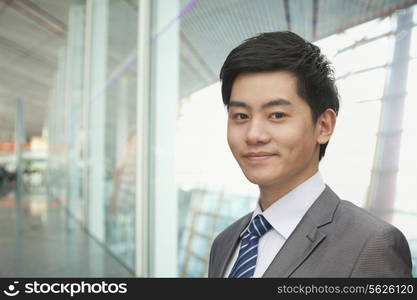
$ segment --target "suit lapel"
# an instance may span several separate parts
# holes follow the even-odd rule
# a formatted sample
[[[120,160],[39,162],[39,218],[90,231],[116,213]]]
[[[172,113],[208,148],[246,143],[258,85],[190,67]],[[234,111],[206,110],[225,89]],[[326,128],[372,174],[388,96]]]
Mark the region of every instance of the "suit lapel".
[[[306,260],[321,242],[325,239],[326,235],[319,228],[331,222],[332,222],[334,212],[339,204],[340,200],[336,194],[326,185],[325,189],[322,193],[309,209],[295,229],[284,244],[262,277],[290,277],[293,272]]]
[[[222,246],[218,250],[219,254],[218,255],[224,259],[218,260],[222,263],[218,267],[217,271],[215,274],[216,277],[222,277],[226,270],[229,261],[233,253],[239,242],[239,237],[242,231],[246,228],[250,221],[252,216],[252,212],[242,218],[235,225],[235,229],[231,230],[232,234],[227,237]]]

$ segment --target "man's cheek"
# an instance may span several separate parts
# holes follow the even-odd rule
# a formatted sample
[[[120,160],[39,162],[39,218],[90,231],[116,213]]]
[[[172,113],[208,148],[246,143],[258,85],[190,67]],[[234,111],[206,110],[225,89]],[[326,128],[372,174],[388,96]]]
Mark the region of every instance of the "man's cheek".
[[[229,131],[231,132],[228,132],[227,139],[229,146],[229,147],[233,150],[237,149],[238,145],[238,139],[236,134],[233,134],[233,131]]]

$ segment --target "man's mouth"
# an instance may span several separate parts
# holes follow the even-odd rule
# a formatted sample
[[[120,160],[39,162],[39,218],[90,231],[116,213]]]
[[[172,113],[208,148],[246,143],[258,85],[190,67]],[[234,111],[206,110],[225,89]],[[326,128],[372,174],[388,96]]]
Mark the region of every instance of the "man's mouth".
[[[245,159],[246,158],[249,161],[255,162],[262,161],[269,159],[277,155],[276,153],[264,152],[251,152],[243,155]]]

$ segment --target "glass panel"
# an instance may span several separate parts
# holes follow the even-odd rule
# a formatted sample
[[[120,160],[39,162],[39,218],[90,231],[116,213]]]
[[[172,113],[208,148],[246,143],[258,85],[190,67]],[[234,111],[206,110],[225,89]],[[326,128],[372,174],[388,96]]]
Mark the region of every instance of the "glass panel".
[[[85,20],[87,12],[86,1],[73,1],[70,11],[68,39],[65,49],[61,54],[54,92],[51,98],[49,119],[50,129],[50,195],[67,203],[73,215],[85,223],[91,234],[104,243],[117,258],[127,267],[134,271],[135,261],[136,142],[136,61],[138,13],[137,8],[137,1],[92,1],[90,26]],[[91,28],[91,40],[87,44],[85,35]],[[88,220],[84,219],[87,202],[89,209]],[[89,74],[88,78],[83,77]]]
[[[181,36],[181,70],[180,77],[181,87],[185,89],[190,82],[203,88],[187,95],[180,102],[180,111],[178,120],[176,158],[178,188],[184,196],[186,190],[191,192],[190,202],[183,200],[180,205],[179,219],[185,218],[180,229],[179,249],[180,253],[180,276],[203,276],[202,271],[198,263],[190,264],[194,259],[190,246],[198,239],[193,235],[193,231],[205,232],[207,239],[211,240],[234,221],[254,209],[258,195],[258,188],[247,181],[231,154],[226,141],[226,125],[227,121],[218,83],[211,85],[205,84],[208,73],[216,78],[222,63],[206,64],[216,51],[216,43],[205,44],[206,40],[195,44],[198,40],[195,31],[196,26],[203,23],[194,21],[185,14],[181,23],[181,32],[190,34]],[[374,155],[377,130],[380,112],[380,102],[376,100],[382,96],[386,73],[385,68],[349,75],[349,73],[386,64],[391,54],[389,37],[384,37],[337,54],[340,50],[352,45],[357,41],[387,33],[391,30],[391,18],[380,20],[374,20],[317,42],[329,59],[333,61],[337,76],[345,75],[338,83],[342,101],[342,107],[336,131],[321,167],[326,180],[350,200],[355,201],[360,205],[364,203]],[[227,35],[230,42],[230,50],[244,39],[254,34],[248,31],[242,36],[228,32],[222,32],[223,36]],[[210,6],[206,3],[194,6],[190,14],[197,14],[204,19],[206,14],[219,3],[215,2]],[[352,177],[351,184],[339,176],[341,168]],[[211,38],[212,33],[207,23],[198,33],[207,32],[207,36]],[[199,197],[195,196],[199,191],[205,191]],[[340,164],[340,155],[346,158]],[[271,31],[260,28],[258,32]],[[355,168],[355,174],[350,173]],[[213,29],[218,28],[214,23]],[[221,53],[225,57],[227,52]]]
[[[391,22],[390,18],[385,18],[381,19],[375,19],[359,25],[349,29],[345,30],[345,34],[353,41],[358,41],[364,38],[369,39],[387,33],[392,30]]]
[[[206,275],[210,244],[216,235],[240,217],[252,211],[258,198],[258,188],[247,181],[230,152],[226,138],[226,113],[223,106],[218,76],[221,65],[229,51],[245,39],[255,34],[287,27],[285,15],[274,15],[270,20],[268,11],[285,11],[282,3],[263,1],[256,5],[249,1],[241,1],[241,7],[229,6],[223,1],[191,1],[181,0],[181,13],[158,32],[154,27],[154,40],[180,21],[180,54],[178,58],[180,63],[179,82],[180,89],[178,118],[176,126],[176,143],[175,147],[176,181],[178,192],[178,244],[179,258],[178,262],[179,276],[201,277]],[[375,68],[387,64],[392,55],[392,36],[387,36],[365,43],[360,42],[388,33],[392,30],[392,18],[387,17],[368,22],[317,42],[334,64],[342,102],[336,130],[321,166],[326,182],[337,190],[342,197],[361,205],[365,203],[372,168],[381,108],[380,98],[383,94],[388,66],[381,68]],[[311,40],[311,30],[301,25],[296,31]],[[229,22],[242,25],[224,31]],[[260,15],[264,16],[263,23],[256,18]],[[302,5],[302,12],[311,11]],[[340,51],[351,46],[350,50]],[[172,83],[178,79],[174,76]]]
[[[334,189],[338,191],[339,196],[352,202],[359,206],[363,206],[366,200],[367,190],[371,174],[376,142],[376,135],[378,128],[380,113],[380,101],[371,101],[369,102],[350,103],[346,102],[342,103],[342,108],[339,114],[337,121],[336,129],[329,144],[324,158],[320,165],[320,169],[327,184]]]
[[[109,1],[108,14],[107,59],[107,71],[105,121],[105,183],[106,199],[105,204],[106,218],[106,242],[112,253],[133,270],[135,266],[135,213],[136,191],[136,68],[137,31],[138,13],[136,1]]]
[[[70,6],[68,20],[68,34],[64,46],[60,52],[54,89],[51,94],[49,106],[49,133],[48,180],[48,191],[51,199],[58,199],[67,205],[71,214],[81,222],[85,222],[84,215],[84,191],[82,187],[83,179],[82,149],[84,145],[82,120],[83,116],[83,78],[85,42],[84,36],[86,7],[84,1],[73,1]]]
[[[390,38],[381,38],[371,42],[367,43],[352,49],[344,52],[334,57],[333,61],[336,71],[336,76],[338,77],[346,74],[352,72],[369,68],[383,65],[387,63],[389,56],[391,52],[387,50],[390,49]],[[385,49],[386,51],[381,51],[381,49]]]
[[[366,72],[353,75],[346,78],[337,82],[343,106],[347,102],[359,102],[369,100],[374,100],[379,99],[382,97],[386,74],[386,68],[381,68]]]

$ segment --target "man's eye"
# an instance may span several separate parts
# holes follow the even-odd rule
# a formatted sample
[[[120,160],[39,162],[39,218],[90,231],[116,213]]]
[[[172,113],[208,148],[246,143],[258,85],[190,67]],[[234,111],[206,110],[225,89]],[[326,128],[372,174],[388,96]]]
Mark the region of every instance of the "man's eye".
[[[280,119],[286,116],[284,115],[286,114],[278,112],[276,113],[272,113],[271,116],[272,117],[276,119]]]
[[[234,119],[243,120],[241,119],[246,119],[247,117],[247,115],[242,113],[237,113],[233,115]]]

